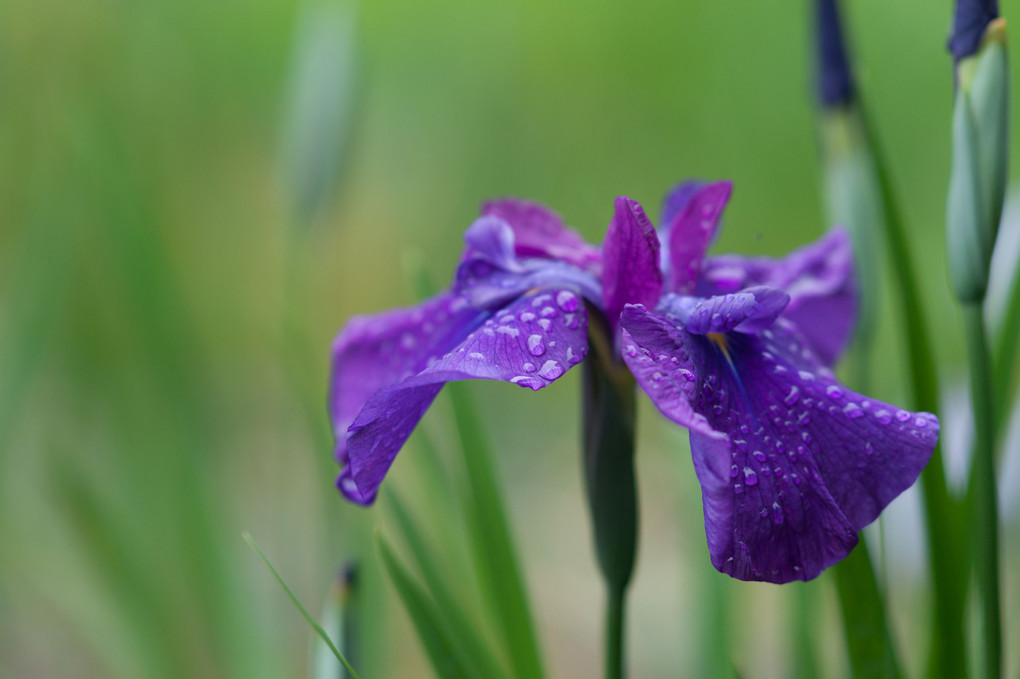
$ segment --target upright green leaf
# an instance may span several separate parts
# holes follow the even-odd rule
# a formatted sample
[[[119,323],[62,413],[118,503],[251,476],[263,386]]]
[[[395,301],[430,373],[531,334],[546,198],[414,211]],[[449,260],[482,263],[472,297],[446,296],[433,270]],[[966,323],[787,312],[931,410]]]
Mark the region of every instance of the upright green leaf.
[[[399,595],[414,625],[419,638],[438,676],[442,679],[472,679],[475,675],[468,671],[463,658],[458,650],[438,608],[414,577],[398,559],[390,546],[381,534],[377,534],[377,542],[384,564]]]
[[[501,664],[478,632],[479,626],[478,622],[470,619],[454,594],[436,558],[435,551],[426,544],[421,531],[397,493],[390,488],[388,495],[389,502],[398,526],[416,562],[427,589],[435,601],[437,612],[443,619],[445,626],[451,630],[451,640],[468,662],[472,676],[500,679],[507,676]]]
[[[469,519],[472,531],[472,545],[484,593],[500,626],[515,676],[539,679],[544,676],[537,639],[533,626],[524,584],[492,460],[491,448],[479,424],[479,418],[464,384],[450,384],[447,388],[450,392],[458,431],[462,446],[467,478],[465,493],[465,512]]]

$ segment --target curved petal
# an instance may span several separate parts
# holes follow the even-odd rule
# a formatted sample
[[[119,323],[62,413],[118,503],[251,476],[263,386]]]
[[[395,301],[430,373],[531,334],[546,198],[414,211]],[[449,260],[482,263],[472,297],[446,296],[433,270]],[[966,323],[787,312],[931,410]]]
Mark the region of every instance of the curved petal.
[[[756,332],[771,326],[783,311],[790,299],[786,293],[776,288],[761,286],[756,286],[736,293],[714,296],[701,301],[690,311],[685,323],[685,329],[689,332],[697,334],[721,333],[733,330],[740,332]],[[666,304],[677,296],[667,294]]]
[[[694,335],[677,319],[630,305],[622,315],[624,359],[641,385],[664,414],[677,423],[690,427],[695,468],[702,484],[708,542],[714,566],[738,579],[778,582],[812,578],[848,554],[857,541],[856,532],[875,519],[890,501],[913,484],[928,460],[936,442],[939,426],[933,414],[907,412],[854,393],[837,383],[793,325],[784,319],[757,334]]]
[[[348,467],[338,479],[338,486],[350,500],[366,504],[373,502],[378,487],[396,455],[443,385],[450,381],[469,379],[501,380],[534,390],[544,388],[582,360],[587,353],[587,314],[585,306],[573,291],[562,289],[536,292],[523,296],[478,324],[463,341],[416,374],[373,395],[349,428],[347,438]]]
[[[659,266],[659,245],[657,233],[638,202],[626,197],[618,197],[615,201],[615,212],[608,228],[602,252],[603,264],[602,280],[603,308],[615,336],[620,314],[626,304],[631,303],[652,306],[659,300],[663,289],[663,276]]]
[[[659,225],[669,225],[688,204],[693,196],[705,186],[706,182],[694,179],[689,179],[681,182],[673,187],[664,198],[660,213]]]
[[[334,340],[328,405],[336,444],[334,454],[337,462],[347,462],[346,436],[348,428],[373,394],[425,368],[430,360],[436,359],[453,348],[470,330],[479,314],[463,297],[447,291],[413,307],[397,309],[378,314],[353,317]]]
[[[513,198],[505,198],[486,202],[481,206],[480,215],[498,217],[506,221],[512,227],[516,241],[516,253],[523,257],[540,257],[563,261],[587,269],[597,265],[599,259],[598,250],[589,244],[574,230],[566,226],[558,214],[542,204]]]
[[[832,365],[842,353],[853,334],[857,312],[857,285],[854,271],[852,247],[849,234],[838,227],[816,241],[780,259],[761,257],[750,258],[737,255],[726,255],[707,258],[695,294],[706,297],[734,292],[750,286],[762,285],[780,288],[790,295],[790,302],[783,316],[794,322],[807,339],[815,353],[828,365]]]
[[[701,272],[703,258],[716,233],[723,212],[732,192],[732,182],[724,181],[706,185],[695,192],[667,226],[669,256],[667,289],[672,292],[687,294],[693,293]]]

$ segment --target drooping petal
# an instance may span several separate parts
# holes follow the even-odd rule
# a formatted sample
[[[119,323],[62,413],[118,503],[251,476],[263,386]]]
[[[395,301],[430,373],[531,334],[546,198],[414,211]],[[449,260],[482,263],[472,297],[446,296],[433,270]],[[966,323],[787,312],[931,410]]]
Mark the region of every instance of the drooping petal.
[[[732,192],[732,182],[724,181],[705,185],[695,192],[667,226],[668,231],[669,253],[667,291],[683,294],[692,294],[701,273],[704,256],[716,233],[722,214]]]
[[[926,464],[937,439],[939,424],[932,414],[907,412],[852,392],[836,382],[792,324],[781,317],[773,327],[751,334],[736,332],[710,336],[688,333],[682,320],[630,305],[622,315],[624,358],[638,382],[667,417],[691,429],[692,454],[703,493],[708,542],[714,566],[738,579],[778,582],[812,578],[848,554],[857,541],[856,532],[872,521],[891,500],[912,484]]]
[[[509,224],[514,231],[516,252],[520,257],[540,257],[562,261],[588,270],[597,265],[599,259],[598,250],[589,244],[574,230],[566,226],[562,218],[554,211],[539,203],[510,198],[485,202],[481,208],[481,215],[501,218]]]
[[[614,217],[609,225],[602,250],[603,264],[602,282],[603,292],[603,308],[614,334],[618,325],[619,314],[627,303],[654,305],[662,294],[663,286],[663,276],[659,266],[659,242],[654,228],[638,202],[623,196],[615,199]]]
[[[727,255],[707,258],[695,294],[706,297],[735,292],[750,286],[763,285],[783,289],[790,297],[790,301],[783,316],[794,322],[807,339],[813,351],[828,365],[835,363],[852,337],[857,313],[857,284],[854,272],[852,244],[848,233],[838,227],[816,241],[793,252],[781,259]]]
[[[460,343],[416,374],[373,395],[350,427],[347,439],[348,468],[338,480],[338,485],[349,499],[365,504],[373,502],[378,487],[396,455],[442,386],[449,381],[472,379],[501,380],[534,390],[544,388],[582,360],[587,353],[587,311],[579,296],[568,288],[528,293],[495,313],[491,313]]]
[[[444,292],[414,307],[397,309],[378,314],[353,317],[335,339],[332,349],[332,370],[328,403],[336,445],[334,453],[337,461],[344,464],[347,460],[346,439],[347,429],[374,393],[426,368],[429,360],[438,358],[455,346],[471,329],[478,315],[464,297],[448,292]]]

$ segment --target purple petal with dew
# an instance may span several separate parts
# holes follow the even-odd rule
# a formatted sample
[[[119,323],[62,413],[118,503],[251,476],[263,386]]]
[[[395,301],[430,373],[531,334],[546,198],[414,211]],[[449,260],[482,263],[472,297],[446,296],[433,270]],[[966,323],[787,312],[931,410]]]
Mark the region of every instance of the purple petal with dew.
[[[853,334],[857,315],[858,297],[850,236],[844,229],[836,228],[816,241],[793,252],[781,259],[727,255],[707,258],[695,294],[706,297],[734,292],[750,286],[763,285],[783,289],[791,298],[783,316],[794,322],[807,339],[813,351],[828,365],[833,365],[845,349]]]
[[[654,228],[641,207],[637,202],[626,197],[618,197],[615,201],[614,217],[609,225],[602,250],[603,264],[602,282],[603,292],[603,307],[615,337],[620,312],[627,303],[654,305],[661,296],[663,288],[663,277],[659,265],[659,242]]]
[[[783,311],[790,299],[786,293],[776,288],[760,286],[746,289],[741,292],[715,296],[700,301],[686,313],[685,329],[689,332],[697,334],[722,333],[734,330],[741,332],[756,332],[771,326]],[[685,300],[694,299],[668,295],[665,301],[676,300],[681,303]]]
[[[939,424],[934,415],[906,411],[856,394],[836,382],[791,322],[781,318],[771,327],[754,334],[734,332],[713,336],[692,335],[678,318],[629,305],[622,317],[624,358],[638,382],[667,417],[691,429],[692,455],[702,489],[708,543],[715,568],[740,579],[776,582],[810,579],[848,554],[857,541],[856,532],[875,519],[889,502],[914,483],[930,456],[937,439]]]
[[[701,271],[703,258],[716,233],[721,217],[732,191],[732,182],[725,181],[706,185],[698,190],[667,226],[668,231],[669,251],[667,290],[688,295],[693,292]]]
[[[347,498],[369,504],[374,498],[378,487],[398,452],[445,382],[468,379],[500,380],[534,390],[548,386],[587,355],[587,311],[579,295],[568,289],[552,289],[524,295],[499,311],[492,313],[459,343],[415,375],[375,394],[350,426],[347,439],[348,469],[337,481]]]
[[[486,202],[481,207],[481,215],[501,218],[509,224],[514,231],[516,254],[522,257],[540,257],[562,261],[591,271],[600,261],[598,250],[589,244],[574,230],[566,226],[560,216],[549,208],[539,203],[510,198],[505,198]]]
[[[354,317],[343,328],[333,343],[330,388],[328,403],[336,445],[334,453],[337,461],[342,464],[347,462],[346,436],[348,428],[371,397],[377,392],[423,370],[429,362],[441,356],[457,345],[470,330],[479,314],[464,297],[444,292],[414,307],[398,309],[378,314]]]

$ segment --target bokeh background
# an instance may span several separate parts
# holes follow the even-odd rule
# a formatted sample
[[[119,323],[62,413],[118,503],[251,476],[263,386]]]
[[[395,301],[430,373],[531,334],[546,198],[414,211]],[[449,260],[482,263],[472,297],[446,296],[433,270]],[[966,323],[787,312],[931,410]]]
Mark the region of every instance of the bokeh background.
[[[431,673],[374,551],[373,531],[390,532],[386,498],[370,511],[348,506],[335,493],[325,401],[330,340],[349,316],[415,302],[419,274],[445,285],[459,256],[460,236],[484,198],[511,194],[549,203],[590,240],[600,242],[616,194],[638,198],[654,216],[663,193],[682,177],[731,178],[736,188],[715,252],[780,254],[824,233],[812,88],[810,3],[633,0],[625,3],[439,0],[202,0],[11,0],[0,4],[0,677],[300,677],[308,673],[312,634],[239,534],[250,530],[304,603],[317,614],[342,563],[357,561],[363,677],[426,677]],[[848,675],[830,578],[782,587],[733,582],[710,568],[686,436],[641,401],[639,452],[643,531],[628,628],[634,676],[789,676],[799,654],[814,655],[828,676]],[[540,393],[485,383],[471,389],[492,437],[551,674],[562,678],[598,675],[601,589],[591,553],[578,461],[578,376],[572,374]],[[961,334],[946,285],[942,241],[952,90],[951,62],[944,50],[950,2],[859,0],[844,4],[860,82],[886,150],[924,282],[947,388],[962,384]],[[917,675],[927,638],[923,538],[917,534],[916,498],[905,497],[886,520],[882,571],[907,669]],[[412,438],[386,482],[400,489],[430,531],[462,532],[455,502],[426,494],[418,438]],[[904,351],[886,298],[872,389],[878,398],[905,404]],[[1016,638],[1019,535],[1016,482],[1003,484],[1007,640]],[[449,438],[449,406],[441,397],[422,425],[440,444]],[[1003,0],[1003,16],[1020,16],[1020,2]],[[1020,665],[1016,644],[1008,644],[1011,673]],[[450,552],[451,568],[467,571],[462,555]],[[959,412],[961,399],[950,390],[943,400]],[[463,598],[475,596],[466,575]]]

